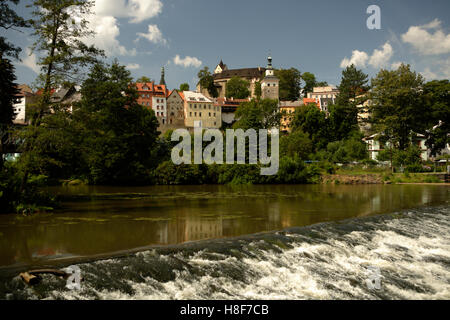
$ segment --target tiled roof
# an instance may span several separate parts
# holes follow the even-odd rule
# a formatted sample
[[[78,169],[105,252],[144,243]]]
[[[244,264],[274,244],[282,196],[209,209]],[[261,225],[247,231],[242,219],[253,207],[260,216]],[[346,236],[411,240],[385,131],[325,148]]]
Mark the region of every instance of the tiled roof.
[[[249,79],[257,78],[261,78],[264,76],[266,69],[261,67],[257,67],[259,68],[246,68],[242,69],[224,70],[223,72],[216,74],[213,75],[214,80],[226,79],[231,78],[235,76],[243,78],[251,78]]]

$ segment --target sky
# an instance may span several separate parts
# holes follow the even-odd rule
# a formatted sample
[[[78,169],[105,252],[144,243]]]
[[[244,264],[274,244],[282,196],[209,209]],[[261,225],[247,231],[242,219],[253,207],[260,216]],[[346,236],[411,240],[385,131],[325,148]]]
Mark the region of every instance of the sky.
[[[381,68],[394,69],[401,63],[407,63],[428,80],[450,79],[450,0],[421,1],[417,0],[318,0],[95,0],[93,12],[89,18],[90,26],[96,33],[95,38],[86,39],[87,44],[93,44],[106,51],[108,62],[115,58],[129,69],[134,77],[146,76],[159,82],[161,67],[165,67],[167,84],[170,89],[179,87],[181,83],[188,82],[192,89],[196,87],[198,71],[207,65],[212,71],[221,59],[230,69],[266,66],[269,51],[272,55],[274,68],[296,68],[302,72],[313,72],[319,81],[326,81],[330,84],[339,85],[343,68],[352,63],[373,78]],[[33,84],[39,71],[37,64],[41,52],[30,52],[29,47],[34,41],[27,29],[20,31],[7,31],[7,37],[23,49],[21,60],[15,63],[18,83]],[[367,13],[367,8],[372,5],[380,7],[381,29],[369,29],[366,22],[373,12]],[[32,0],[21,0],[15,11],[28,18],[31,10],[25,6]]]

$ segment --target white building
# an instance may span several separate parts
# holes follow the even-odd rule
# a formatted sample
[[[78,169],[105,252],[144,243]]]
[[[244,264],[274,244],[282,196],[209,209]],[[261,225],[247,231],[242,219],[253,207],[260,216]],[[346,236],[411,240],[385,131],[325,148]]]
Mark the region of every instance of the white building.
[[[339,95],[339,90],[334,86],[327,86],[325,87],[314,87],[312,93],[308,93],[308,98],[312,99],[316,99],[319,103],[319,104],[321,111],[328,112],[328,106],[335,103],[338,93]]]
[[[388,142],[384,145],[378,140],[379,134],[375,134],[370,136],[363,139],[363,141],[367,144],[369,153],[369,157],[373,160],[378,161],[378,154],[382,151],[391,144]],[[426,140],[425,136],[421,134],[416,134],[412,141],[416,145],[420,148],[421,152],[421,157],[423,161],[429,161],[429,151],[425,144]]]

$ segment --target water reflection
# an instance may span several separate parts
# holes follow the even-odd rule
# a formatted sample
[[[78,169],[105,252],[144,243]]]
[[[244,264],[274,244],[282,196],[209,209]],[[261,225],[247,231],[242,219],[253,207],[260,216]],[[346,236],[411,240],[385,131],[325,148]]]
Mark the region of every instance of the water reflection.
[[[303,226],[321,222],[395,211],[425,205],[437,205],[446,203],[450,189],[445,186],[388,186],[378,185],[356,186],[248,186],[238,187],[216,186],[151,187],[143,188],[79,187],[51,189],[54,193],[92,196],[94,197],[65,203],[63,210],[54,213],[25,217],[10,215],[0,216],[0,266],[19,264],[30,264],[39,261],[52,260],[69,256],[91,256],[152,245],[168,245],[204,239],[236,236],[297,226]]]

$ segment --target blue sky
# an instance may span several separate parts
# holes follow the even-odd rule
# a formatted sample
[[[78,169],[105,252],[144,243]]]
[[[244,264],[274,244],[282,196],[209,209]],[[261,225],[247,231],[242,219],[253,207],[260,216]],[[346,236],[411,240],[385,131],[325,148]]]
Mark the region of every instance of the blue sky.
[[[421,1],[415,0],[395,0],[381,1],[352,0],[338,1],[282,0],[276,1],[254,0],[96,0],[94,15],[90,18],[92,27],[97,30],[96,38],[87,40],[105,50],[109,59],[117,58],[120,63],[128,66],[134,77],[145,75],[159,82],[161,66],[166,67],[166,80],[170,88],[176,88],[184,81],[195,87],[197,72],[206,65],[212,70],[221,59],[231,68],[266,66],[268,51],[272,53],[274,66],[278,68],[296,67],[300,70],[314,73],[319,80],[338,85],[343,67],[352,62],[373,77],[381,67],[389,69],[394,68],[401,62],[411,64],[414,70],[423,74],[427,80],[450,78],[450,0]],[[35,62],[40,52],[30,56],[27,47],[33,42],[28,29],[23,32],[7,32],[8,38],[23,48],[22,61],[16,63],[18,82],[32,84],[36,77],[38,69]],[[378,5],[381,10],[381,30],[369,30],[365,24],[369,15],[365,12],[370,5]],[[27,17],[29,10],[24,6],[31,1],[22,0],[16,10]]]

